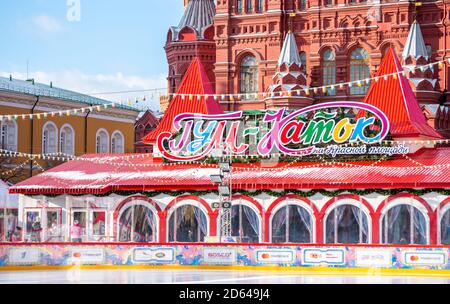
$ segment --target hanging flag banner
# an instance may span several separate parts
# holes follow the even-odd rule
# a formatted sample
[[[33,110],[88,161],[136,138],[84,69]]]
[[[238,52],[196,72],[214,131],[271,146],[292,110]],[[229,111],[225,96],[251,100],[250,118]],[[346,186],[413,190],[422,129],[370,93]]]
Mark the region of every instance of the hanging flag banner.
[[[324,103],[307,107],[290,113],[284,108],[273,112],[267,111],[259,123],[268,127],[245,125],[244,112],[240,111],[217,115],[204,115],[196,113],[186,113],[178,115],[174,120],[173,125],[174,132],[164,132],[159,135],[157,142],[158,148],[164,158],[173,161],[192,161],[199,160],[211,155],[213,151],[222,149],[226,147],[232,155],[245,155],[249,150],[250,146],[248,138],[252,136],[257,139],[256,144],[257,155],[267,156],[273,153],[279,153],[290,156],[327,155],[334,157],[338,155],[384,155],[405,154],[409,153],[409,149],[404,146],[387,147],[379,146],[389,133],[390,123],[385,113],[376,107],[368,104],[348,101]],[[365,115],[349,115],[355,108],[359,112]]]

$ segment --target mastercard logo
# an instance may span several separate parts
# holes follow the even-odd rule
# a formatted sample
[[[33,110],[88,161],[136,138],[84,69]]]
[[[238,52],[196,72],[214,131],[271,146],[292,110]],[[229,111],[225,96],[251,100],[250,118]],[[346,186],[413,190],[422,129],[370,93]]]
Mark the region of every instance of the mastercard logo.
[[[414,255],[410,257],[411,261],[418,261],[419,259],[419,257]]]
[[[81,257],[81,253],[77,252],[75,253],[73,253],[73,257],[78,258],[79,258]]]
[[[262,253],[262,258],[265,259],[269,259],[270,258],[270,254],[266,253],[264,253],[263,255]]]

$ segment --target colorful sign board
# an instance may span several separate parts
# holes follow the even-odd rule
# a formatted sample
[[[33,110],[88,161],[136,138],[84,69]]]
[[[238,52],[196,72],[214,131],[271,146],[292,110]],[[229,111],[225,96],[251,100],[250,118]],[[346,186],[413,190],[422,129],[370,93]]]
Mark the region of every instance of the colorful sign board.
[[[256,253],[256,261],[260,263],[267,263],[271,264],[276,263],[292,263],[295,261],[296,257],[296,252],[293,250],[258,250]]]
[[[425,266],[438,266],[447,265],[448,253],[444,252],[436,252],[417,251],[413,252],[403,252],[403,260],[406,265]]]
[[[304,249],[303,252],[303,265],[341,265],[345,264],[345,254],[344,250],[340,249]]]
[[[237,254],[236,249],[231,247],[223,248],[216,248],[211,247],[207,248],[203,248],[203,259],[204,263],[211,264],[231,264],[236,263],[237,259]]]
[[[450,270],[450,265],[448,259],[450,248],[394,247],[326,246],[279,246],[246,244],[224,246],[208,245],[184,245],[173,244],[161,245],[107,244],[103,245],[97,244],[89,246],[83,245],[77,246],[73,245],[57,244],[43,248],[37,245],[22,245],[6,245],[0,246],[0,268],[11,266],[72,266],[74,253],[80,253],[76,258],[85,261],[81,265],[102,261],[101,265],[119,266],[138,265],[200,266],[216,265],[229,266],[269,266],[302,267],[331,266],[335,268],[416,269]]]
[[[149,263],[153,262],[158,263],[169,263],[174,262],[175,258],[175,253],[173,248],[135,248],[133,251],[133,261],[136,263]]]
[[[356,254],[355,265],[362,267],[388,267],[392,266],[393,262],[393,255],[390,249],[361,249],[356,249]]]
[[[190,161],[199,160],[211,155],[214,150],[221,149],[225,146],[235,155],[244,155],[249,151],[250,145],[243,140],[251,136],[258,137],[256,151],[261,156],[266,156],[277,151],[285,155],[294,156],[300,156],[318,154],[336,155],[361,154],[404,154],[409,152],[405,146],[391,147],[367,146],[381,143],[389,133],[390,125],[388,118],[380,109],[368,104],[348,101],[340,102],[324,103],[307,107],[290,113],[284,108],[274,112],[266,112],[261,122],[271,127],[266,130],[258,126],[246,126],[243,120],[244,113],[240,111],[217,115],[204,115],[196,113],[186,113],[178,115],[173,122],[174,133],[164,132],[159,135],[157,142],[159,150],[164,158],[174,161]],[[350,109],[365,114],[353,118],[341,114]],[[343,147],[347,144],[356,144],[356,147]]]

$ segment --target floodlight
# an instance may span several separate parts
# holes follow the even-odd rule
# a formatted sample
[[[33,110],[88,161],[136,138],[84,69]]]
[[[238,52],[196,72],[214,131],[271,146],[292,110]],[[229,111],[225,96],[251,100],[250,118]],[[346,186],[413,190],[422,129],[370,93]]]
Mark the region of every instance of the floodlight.
[[[230,191],[230,190],[228,186],[219,186],[219,193],[223,196],[229,196],[231,194]]]
[[[223,176],[221,175],[211,175],[210,178],[213,183],[220,184],[223,182]]]
[[[223,172],[227,173],[231,171],[231,167],[229,163],[227,162],[220,162],[219,165],[219,167],[222,171]]]

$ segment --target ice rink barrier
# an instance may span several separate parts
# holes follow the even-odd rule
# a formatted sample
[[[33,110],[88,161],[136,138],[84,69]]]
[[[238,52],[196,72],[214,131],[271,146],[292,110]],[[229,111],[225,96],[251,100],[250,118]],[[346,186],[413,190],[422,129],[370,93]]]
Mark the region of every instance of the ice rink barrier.
[[[450,270],[449,257],[450,247],[419,247],[371,246],[299,246],[245,245],[171,244],[154,244],[150,245],[134,244],[0,244],[0,268],[12,266],[61,266],[84,265],[127,266],[163,266],[246,266],[313,267],[360,268],[413,269]]]

